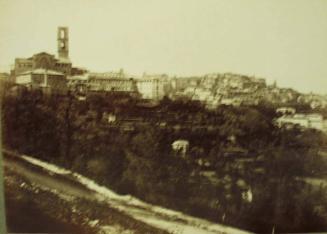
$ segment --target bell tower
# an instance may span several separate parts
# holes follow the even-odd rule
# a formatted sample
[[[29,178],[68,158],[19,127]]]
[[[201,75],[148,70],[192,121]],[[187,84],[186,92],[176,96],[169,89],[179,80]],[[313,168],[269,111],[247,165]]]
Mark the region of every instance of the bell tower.
[[[58,45],[58,57],[61,58],[68,58],[69,56],[69,49],[68,44],[69,40],[68,31],[68,27],[58,27],[57,41]]]

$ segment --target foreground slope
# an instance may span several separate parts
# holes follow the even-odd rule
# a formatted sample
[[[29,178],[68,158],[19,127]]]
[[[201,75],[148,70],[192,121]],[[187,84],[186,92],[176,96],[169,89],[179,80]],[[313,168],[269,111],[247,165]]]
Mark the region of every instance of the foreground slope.
[[[84,226],[82,227],[91,229],[96,233],[169,233],[191,234],[230,233],[247,233],[247,232],[186,215],[180,212],[170,210],[143,202],[138,199],[128,195],[126,196],[118,195],[106,187],[100,186],[93,181],[79,174],[70,171],[25,155],[18,155],[8,151],[4,151],[4,163],[6,170],[6,176],[8,181],[8,176],[19,178],[23,187],[28,188],[29,193],[40,194],[41,190],[44,197],[55,196],[63,201],[65,207],[70,207],[71,214],[67,214],[78,220],[82,218]],[[43,204],[43,208],[47,209],[46,204]],[[81,224],[81,220],[75,223]],[[107,219],[110,213],[111,218]]]

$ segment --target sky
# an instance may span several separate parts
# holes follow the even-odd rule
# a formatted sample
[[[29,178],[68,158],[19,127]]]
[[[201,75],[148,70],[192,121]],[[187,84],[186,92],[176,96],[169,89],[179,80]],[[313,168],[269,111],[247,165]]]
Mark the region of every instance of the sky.
[[[144,72],[152,74],[165,73],[169,75],[183,76],[230,72],[266,78],[268,84],[276,81],[279,87],[289,87],[304,92],[313,92],[327,94],[327,0],[160,0],[0,0],[0,69],[7,70],[16,57],[29,57],[41,51],[57,54],[57,26],[69,26],[69,54],[74,66],[85,67],[92,71],[102,72],[122,69],[129,74],[140,75]]]

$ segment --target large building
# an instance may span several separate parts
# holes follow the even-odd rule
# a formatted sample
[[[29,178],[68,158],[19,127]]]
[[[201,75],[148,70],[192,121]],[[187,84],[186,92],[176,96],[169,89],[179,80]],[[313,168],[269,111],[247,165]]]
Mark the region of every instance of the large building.
[[[137,85],[138,91],[141,95],[143,99],[159,100],[163,98],[169,91],[171,84],[169,78],[166,74],[158,75],[152,75],[146,74],[144,73],[142,78],[137,80]]]
[[[277,123],[279,127],[285,126],[286,127],[290,128],[297,125],[298,126],[304,128],[310,128],[319,130],[323,131],[327,131],[327,121],[322,118],[324,117],[320,114],[286,114],[277,119]]]
[[[95,92],[102,92],[131,93],[136,93],[137,91],[136,83],[134,79],[125,75],[123,70],[122,69],[118,72],[94,73],[89,73],[88,80],[89,90]]]
[[[40,69],[36,69],[18,74],[16,77],[16,84],[21,85],[22,85],[31,89],[41,89],[45,92],[53,92],[63,94],[65,94],[67,90],[67,82],[65,77],[63,73],[54,71],[41,68]]]
[[[68,45],[69,41],[68,34],[68,28],[64,27],[59,27],[57,36],[58,46],[58,58],[53,55],[45,52],[38,53],[28,58],[16,58],[15,60],[14,75],[16,76],[24,72],[29,71],[36,69],[42,69],[51,70],[63,73],[65,75],[71,75],[72,68],[72,64],[69,58],[69,52]]]
[[[57,39],[58,51],[58,57],[55,56],[46,52],[41,52],[34,55],[28,58],[16,58],[14,68],[11,72],[11,76],[12,76],[16,84],[36,88],[42,87],[51,89],[54,91],[63,91],[67,88],[65,84],[68,76],[74,75],[74,73],[79,74],[84,73],[77,68],[73,68],[69,56],[69,44],[68,27],[58,27]]]

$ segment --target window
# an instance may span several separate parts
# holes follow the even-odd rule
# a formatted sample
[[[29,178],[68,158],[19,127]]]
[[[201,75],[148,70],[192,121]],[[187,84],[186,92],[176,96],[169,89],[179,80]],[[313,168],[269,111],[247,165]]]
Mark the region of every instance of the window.
[[[60,30],[60,38],[63,39],[65,38],[65,31],[64,30]]]

